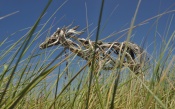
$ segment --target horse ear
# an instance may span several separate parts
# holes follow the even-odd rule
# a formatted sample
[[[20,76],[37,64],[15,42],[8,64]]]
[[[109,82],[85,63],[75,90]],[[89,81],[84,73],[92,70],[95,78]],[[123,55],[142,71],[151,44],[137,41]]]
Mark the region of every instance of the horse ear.
[[[70,35],[79,35],[83,33],[85,31],[77,31],[73,29],[69,29],[66,34],[69,36]]]
[[[75,30],[79,28],[79,25],[76,26],[71,29]]]
[[[57,31],[61,30],[59,29],[61,28],[57,28]]]
[[[67,29],[71,27],[73,23],[73,21],[71,24],[64,28],[66,28]]]

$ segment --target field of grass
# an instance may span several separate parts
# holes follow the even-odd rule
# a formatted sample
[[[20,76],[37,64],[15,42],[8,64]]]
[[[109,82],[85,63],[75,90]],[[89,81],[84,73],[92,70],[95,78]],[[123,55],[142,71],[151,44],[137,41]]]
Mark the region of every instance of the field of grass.
[[[7,47],[3,48],[4,45],[12,35],[3,40],[5,41],[0,42],[0,61],[3,61],[0,64],[0,109],[14,109],[12,108],[21,109],[163,109],[174,109],[175,103],[175,61],[174,50],[172,40],[174,40],[175,35],[175,31],[170,35],[168,40],[164,40],[161,46],[160,53],[149,53],[148,57],[150,58],[146,68],[140,73],[136,75],[135,72],[125,69],[116,69],[109,72],[105,71],[101,71],[101,75],[99,76],[93,74],[94,68],[88,67],[88,63],[80,65],[77,64],[77,68],[71,66],[76,63],[80,63],[81,60],[75,59],[76,55],[69,54],[65,56],[65,49],[62,50],[59,46],[51,50],[48,49],[38,52],[38,45],[29,52],[30,47],[35,43],[36,39],[40,36],[42,29],[37,32],[35,31],[40,22],[50,3],[49,2],[32,28],[23,36],[19,40]],[[129,41],[132,31],[139,7],[137,8],[129,29],[127,33],[128,35],[126,40]],[[96,37],[96,41],[98,41],[101,20],[101,16],[103,12],[103,0],[102,2],[101,11],[99,14],[99,19]],[[161,16],[162,14],[152,17],[155,19]],[[54,53],[56,53],[57,57],[52,57]],[[171,24],[171,19],[169,24],[168,29]],[[61,50],[58,54],[56,50]],[[15,51],[13,54],[10,52]]]

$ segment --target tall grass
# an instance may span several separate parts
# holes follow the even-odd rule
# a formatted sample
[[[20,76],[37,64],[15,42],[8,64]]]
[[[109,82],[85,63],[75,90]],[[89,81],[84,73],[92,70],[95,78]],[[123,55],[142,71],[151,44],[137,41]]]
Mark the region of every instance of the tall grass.
[[[49,51],[44,49],[42,52],[38,52],[38,47],[34,48],[30,54],[28,52],[38,37],[45,25],[42,28],[37,34],[34,34],[39,23],[50,4],[53,0],[50,0],[33,27],[30,29],[28,33],[10,46],[4,49],[2,48],[8,40],[8,38],[0,43],[1,52],[0,53],[0,60],[3,60],[0,66],[0,108],[5,108],[10,109],[14,108],[33,109],[83,109],[92,109],[141,109],[157,109],[161,108],[168,109],[173,109],[175,104],[175,81],[174,83],[175,75],[175,58],[173,54],[174,50],[172,40],[174,40],[175,32],[173,32],[168,40],[164,40],[159,55],[149,54],[150,61],[147,67],[138,75],[126,68],[107,72],[101,70],[101,75],[95,75],[93,73],[96,69],[92,63],[92,68],[88,67],[89,63],[79,65],[77,64],[77,68],[72,68],[72,64],[79,63],[81,63],[81,60],[77,59],[75,54],[67,54],[64,58],[63,54],[67,49],[63,49],[59,46]],[[131,27],[129,28],[127,40],[129,41],[132,31],[135,27],[134,21],[136,20],[136,15],[139,8],[137,8],[134,16],[131,22]],[[99,19],[98,28],[96,38],[96,43],[98,39],[103,10],[103,0]],[[60,51],[57,56],[49,60],[58,49]],[[171,25],[172,18],[169,22],[167,32]],[[144,23],[153,18],[151,18],[139,24]],[[63,3],[56,12],[64,5]],[[167,12],[156,16],[159,17]],[[66,79],[62,76],[66,75]],[[91,59],[94,60],[95,56]],[[13,54],[11,52],[15,50]],[[65,67],[66,60],[67,62]]]

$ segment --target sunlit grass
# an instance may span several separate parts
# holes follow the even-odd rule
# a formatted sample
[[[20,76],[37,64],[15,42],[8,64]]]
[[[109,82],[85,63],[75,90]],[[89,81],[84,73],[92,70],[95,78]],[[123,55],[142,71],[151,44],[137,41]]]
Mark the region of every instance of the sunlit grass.
[[[3,60],[0,66],[0,108],[12,108],[35,109],[86,109],[84,108],[93,109],[143,109],[157,109],[161,108],[168,109],[173,109],[175,104],[175,81],[174,83],[175,75],[175,58],[173,54],[174,50],[172,42],[173,39],[174,41],[175,31],[169,36],[169,39],[163,41],[162,47],[159,54],[155,56],[154,53],[149,55],[150,61],[146,68],[143,72],[137,75],[133,72],[126,68],[110,71],[101,71],[101,75],[94,75],[93,72],[97,69],[94,67],[88,67],[89,63],[78,64],[81,60],[76,58],[76,55],[71,53],[64,54],[66,50],[61,48],[61,46],[56,47],[51,50],[46,49],[39,52],[37,47],[32,49],[32,52],[28,53],[29,49],[39,36],[40,33],[46,24],[42,28],[39,32],[35,31],[43,15],[51,2],[50,1],[36,22],[26,35],[21,38],[10,46],[4,49],[2,48],[8,40],[8,38],[1,42],[0,43],[0,61]],[[132,33],[132,29],[135,28],[134,23],[136,19],[136,14],[139,9],[137,7],[134,19],[131,22],[131,26],[128,31],[128,35],[127,40],[129,41]],[[100,25],[100,20],[103,16],[99,16],[99,27]],[[98,29],[96,37],[96,42],[98,39]],[[52,57],[55,52],[58,56]],[[57,9],[59,10],[64,4],[63,4]],[[171,20],[169,24],[171,26]],[[4,61],[5,59],[9,60]]]

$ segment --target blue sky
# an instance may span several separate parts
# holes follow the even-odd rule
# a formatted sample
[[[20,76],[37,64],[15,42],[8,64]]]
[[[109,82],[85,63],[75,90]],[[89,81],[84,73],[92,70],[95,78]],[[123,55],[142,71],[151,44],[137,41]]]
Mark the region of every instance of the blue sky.
[[[21,29],[27,28],[32,26],[35,22],[44,8],[48,1],[46,0],[38,1],[40,0],[30,0],[26,1],[20,0],[1,0],[0,5],[0,17],[1,17],[14,12],[19,11],[19,12],[13,15],[0,20],[0,42],[6,37],[11,34]],[[70,24],[73,20],[75,25],[80,25],[80,29],[86,28],[86,13],[85,2],[87,6],[87,11],[88,23],[93,25],[88,29],[91,31],[96,27],[101,3],[101,0],[69,0],[55,15],[50,21],[44,29],[48,29],[52,24],[56,25],[51,29],[51,33],[55,31],[57,27],[61,27]],[[138,0],[105,0],[102,23],[102,27],[105,29],[101,32],[100,39],[101,39],[111,34],[111,33],[119,31],[128,28],[130,25],[131,20],[134,15],[135,10],[137,6]],[[133,37],[131,40],[136,43],[140,45],[143,39],[147,37],[146,41],[147,45],[151,44],[155,38],[155,30],[156,32],[156,38],[157,42],[161,42],[162,37],[165,37],[165,33],[167,30],[167,23],[171,18],[175,11],[174,12],[161,16],[156,26],[154,23],[157,19],[150,20],[146,24],[135,29],[132,33]],[[171,10],[175,10],[175,0],[142,0],[138,13],[135,24],[138,24],[145,20],[155,16],[161,13],[166,12]],[[53,0],[53,1],[42,20],[40,24],[45,23],[48,19],[54,12],[65,0]],[[10,40],[14,41],[20,38],[27,31],[23,31],[18,34],[14,35]],[[175,29],[175,20],[173,19],[171,25],[172,23],[168,36],[169,37]],[[105,41],[113,41],[119,38],[123,33],[113,36]],[[38,40],[39,42],[43,41],[47,35],[45,32]],[[118,41],[124,41],[126,36]],[[86,37],[88,35],[85,33],[82,37]],[[151,51],[153,50],[152,47],[147,48]],[[95,34],[91,39],[94,40],[95,38]],[[111,15],[112,11],[114,13]]]

